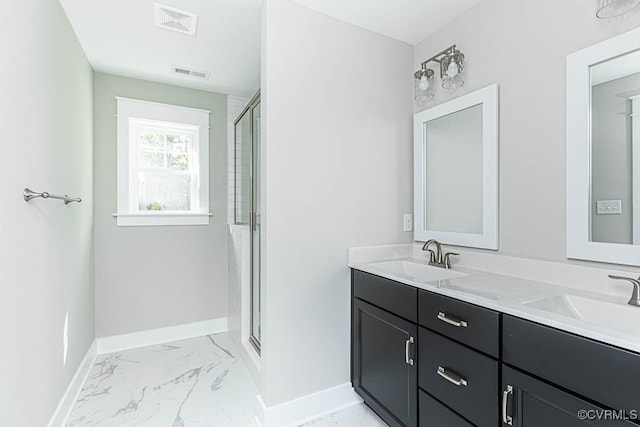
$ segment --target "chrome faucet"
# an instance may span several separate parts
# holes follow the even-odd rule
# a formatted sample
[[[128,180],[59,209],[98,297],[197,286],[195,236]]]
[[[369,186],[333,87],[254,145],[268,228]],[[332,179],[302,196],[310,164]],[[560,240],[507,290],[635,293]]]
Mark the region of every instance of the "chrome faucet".
[[[460,255],[457,253],[449,252],[443,254],[442,247],[440,243],[436,239],[431,239],[426,242],[423,246],[422,250],[429,252],[429,265],[435,266],[447,269],[451,269],[451,262],[450,257]],[[429,248],[430,244],[435,244],[435,251]]]
[[[640,307],[640,277],[636,279],[621,276],[609,275],[608,277],[612,279],[619,280],[623,280],[631,282],[634,286],[631,298],[628,302],[629,305]]]

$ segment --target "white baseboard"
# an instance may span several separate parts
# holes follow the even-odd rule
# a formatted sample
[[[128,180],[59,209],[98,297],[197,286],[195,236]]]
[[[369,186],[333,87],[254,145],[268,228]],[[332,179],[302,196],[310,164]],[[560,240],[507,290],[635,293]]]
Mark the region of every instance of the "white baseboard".
[[[98,354],[97,349],[96,341],[94,340],[80,364],[51,418],[46,427],[61,427],[66,425],[74,404],[78,397],[94,363]]]
[[[227,318],[220,318],[204,321],[155,329],[120,335],[105,337],[96,339],[97,343],[97,350],[98,354],[103,354],[121,351],[175,341],[218,333],[227,332]]]
[[[321,391],[271,407],[267,407],[259,394],[257,397],[256,420],[261,427],[293,427],[339,410],[362,403],[362,399],[354,392],[351,383],[347,383]]]

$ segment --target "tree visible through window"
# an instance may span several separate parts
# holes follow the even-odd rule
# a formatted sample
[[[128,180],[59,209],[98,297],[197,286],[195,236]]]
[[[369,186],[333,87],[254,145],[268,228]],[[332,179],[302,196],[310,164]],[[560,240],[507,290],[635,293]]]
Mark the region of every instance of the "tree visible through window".
[[[136,198],[134,202],[140,211],[192,211],[198,197],[191,197],[195,192],[198,158],[196,149],[198,134],[197,128],[190,128],[168,123],[151,124],[133,121],[134,137],[137,145],[135,177],[137,181],[131,182],[134,187],[132,193]]]

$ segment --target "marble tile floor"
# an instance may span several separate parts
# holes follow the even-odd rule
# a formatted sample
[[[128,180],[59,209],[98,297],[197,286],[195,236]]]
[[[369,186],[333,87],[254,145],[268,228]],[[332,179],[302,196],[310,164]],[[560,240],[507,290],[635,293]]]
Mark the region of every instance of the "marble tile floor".
[[[363,404],[359,404],[330,414],[313,421],[303,424],[298,427],[331,427],[335,426],[346,427],[387,427],[387,424],[380,419],[373,411]]]
[[[259,391],[227,334],[217,334],[98,356],[70,416],[67,427],[126,427],[130,426],[143,427],[253,427],[257,425],[254,420],[255,396]]]
[[[228,335],[223,333],[98,356],[85,384],[72,410],[67,427],[257,427],[255,420],[255,399],[258,389],[242,361],[237,355],[237,351]],[[348,427],[382,427],[387,426],[365,405],[356,405],[303,424],[299,427],[343,426]]]

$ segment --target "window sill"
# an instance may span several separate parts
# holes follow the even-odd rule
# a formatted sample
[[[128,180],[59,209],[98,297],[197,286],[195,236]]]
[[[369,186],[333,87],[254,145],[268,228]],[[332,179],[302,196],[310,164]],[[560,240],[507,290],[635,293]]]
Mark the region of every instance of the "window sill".
[[[174,213],[157,212],[153,213],[117,213],[112,215],[116,218],[116,226],[165,226],[188,225],[209,225],[209,218],[214,214],[210,213]]]

